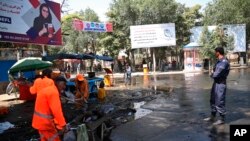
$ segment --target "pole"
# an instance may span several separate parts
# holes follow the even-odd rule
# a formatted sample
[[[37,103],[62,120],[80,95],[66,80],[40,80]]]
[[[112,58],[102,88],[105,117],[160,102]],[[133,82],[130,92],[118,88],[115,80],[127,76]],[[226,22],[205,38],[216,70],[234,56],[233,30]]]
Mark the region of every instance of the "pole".
[[[211,63],[211,59],[209,59],[209,75],[211,72],[211,66],[210,68]]]
[[[20,50],[18,46],[17,47],[17,61],[21,60],[20,59]],[[18,77],[20,77],[21,76],[21,72],[19,71],[18,73]]]
[[[248,53],[250,46],[250,44],[247,44],[246,51],[246,66],[250,65],[249,64],[248,59],[249,61],[248,56],[249,58]]]
[[[20,60],[20,51],[18,47],[17,48],[17,61]]]
[[[156,62],[155,53],[155,49],[153,47],[153,66],[154,74],[156,71]]]
[[[178,46],[175,46],[176,52],[176,67],[175,65],[176,69],[175,67],[176,70],[178,68],[179,70],[179,59],[178,50]]]
[[[44,45],[42,45],[42,56],[46,56],[46,53]]]

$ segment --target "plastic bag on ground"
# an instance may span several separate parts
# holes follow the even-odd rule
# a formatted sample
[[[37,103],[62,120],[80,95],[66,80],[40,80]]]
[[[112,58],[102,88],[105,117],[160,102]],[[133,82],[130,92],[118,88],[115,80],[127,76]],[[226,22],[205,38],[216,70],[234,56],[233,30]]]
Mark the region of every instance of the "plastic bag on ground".
[[[72,131],[68,131],[68,132],[64,134],[63,139],[63,141],[76,141],[76,137],[73,131],[71,130]]]
[[[1,135],[4,131],[14,127],[14,125],[9,122],[5,121],[7,122],[4,122],[0,123],[0,133]]]

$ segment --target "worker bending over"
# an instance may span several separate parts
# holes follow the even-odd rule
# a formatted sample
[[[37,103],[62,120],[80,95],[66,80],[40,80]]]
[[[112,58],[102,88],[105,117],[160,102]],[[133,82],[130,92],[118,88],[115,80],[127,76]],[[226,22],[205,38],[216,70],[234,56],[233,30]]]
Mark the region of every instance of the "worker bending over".
[[[84,104],[85,103],[86,103],[89,97],[89,89],[88,82],[85,77],[81,74],[78,74],[76,77],[75,81],[76,87],[76,93],[75,97],[76,105],[77,108],[81,108]]]

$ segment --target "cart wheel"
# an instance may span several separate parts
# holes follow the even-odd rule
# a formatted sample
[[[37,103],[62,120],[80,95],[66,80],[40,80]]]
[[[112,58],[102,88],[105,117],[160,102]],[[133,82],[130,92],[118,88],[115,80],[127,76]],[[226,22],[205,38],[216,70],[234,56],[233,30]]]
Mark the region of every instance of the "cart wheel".
[[[10,82],[7,87],[6,90],[6,94],[10,95],[13,91],[14,87],[14,84]]]

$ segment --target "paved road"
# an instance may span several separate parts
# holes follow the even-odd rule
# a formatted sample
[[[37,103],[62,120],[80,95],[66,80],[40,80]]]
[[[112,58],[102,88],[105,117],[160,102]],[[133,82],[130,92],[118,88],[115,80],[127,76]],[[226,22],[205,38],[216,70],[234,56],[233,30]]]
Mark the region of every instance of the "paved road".
[[[226,105],[227,110],[226,125],[222,126],[213,126],[209,123],[204,122],[203,119],[208,116],[210,112],[209,103],[209,96],[212,80],[208,74],[176,72],[177,74],[171,72],[147,76],[148,77],[142,76],[142,73],[134,73],[132,83],[132,87],[128,87],[130,90],[134,88],[139,89],[144,87],[153,89],[159,91],[163,91],[163,94],[158,94],[156,99],[145,104],[143,108],[152,110],[153,112],[144,117],[122,125],[114,129],[111,136],[112,140],[117,141],[229,141],[229,125],[238,123],[243,124],[250,123],[250,82],[250,69],[235,69],[232,70],[228,79],[228,89]],[[22,106],[18,106],[18,110],[31,114],[25,116],[32,116],[32,112],[26,112],[33,109],[25,107],[27,108],[22,108]],[[21,102],[12,101],[10,102],[6,101],[5,103],[1,102],[1,104],[22,105]],[[20,120],[27,119],[24,117],[13,116],[8,121],[17,120],[16,117]],[[0,101],[2,101],[10,98],[8,95],[0,95]],[[165,93],[164,90],[170,87],[174,89],[172,93]],[[115,82],[123,83],[122,74],[121,77],[115,76],[118,77]],[[118,83],[118,90],[127,89],[124,86],[120,87]],[[29,105],[28,105],[30,107],[34,107]]]
[[[210,123],[207,123],[202,120],[210,114],[209,100],[210,94],[210,89],[213,81],[208,74],[189,73],[185,74],[169,74],[153,76],[150,76],[149,81],[146,85],[146,87],[151,87],[157,90],[165,86],[169,86],[174,88],[173,92],[169,94],[164,94],[158,95],[158,98],[144,105],[143,108],[153,110],[153,112],[142,118],[123,125],[113,130],[111,137],[113,141],[229,141],[229,124],[250,124],[250,118],[250,69],[236,69],[231,71],[228,80],[228,88],[226,102],[227,113],[226,120],[227,124],[220,126],[214,126]],[[134,78],[135,84],[139,86],[145,86],[145,78],[140,77]]]

